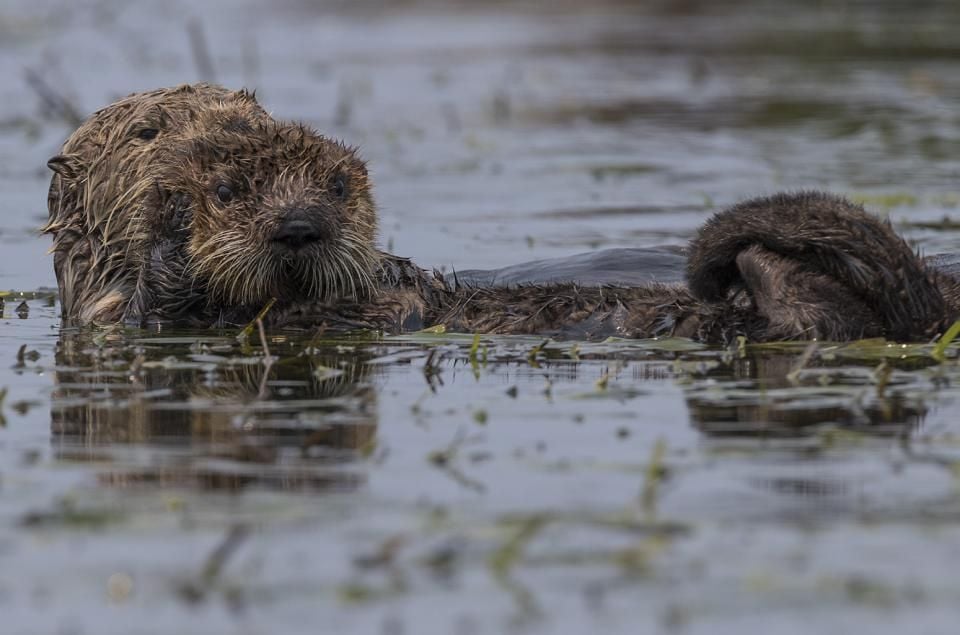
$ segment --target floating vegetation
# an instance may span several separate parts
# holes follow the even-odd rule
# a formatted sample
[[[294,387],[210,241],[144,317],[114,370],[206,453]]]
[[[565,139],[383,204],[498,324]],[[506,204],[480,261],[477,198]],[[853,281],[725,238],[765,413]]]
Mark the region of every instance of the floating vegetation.
[[[91,531],[102,530],[109,526],[123,521],[126,516],[121,510],[114,508],[89,508],[81,506],[77,501],[66,498],[59,501],[52,509],[31,511],[24,514],[20,519],[20,525],[25,528],[32,529],[67,529]]]
[[[931,356],[938,361],[945,361],[947,348],[951,345],[960,333],[960,320],[952,324],[936,343],[931,352]]]
[[[960,368],[955,328],[935,342],[752,343],[739,337],[723,348],[681,339],[574,341],[427,330],[404,334],[271,331],[269,303],[245,329],[185,330],[62,326],[54,289],[4,293],[0,409],[0,600],[5,632],[308,632],[327,624],[344,633],[656,632],[889,631],[918,623],[932,632],[952,632],[960,591],[952,566],[960,534]],[[261,88],[261,102],[279,115],[309,121],[366,148],[382,205],[381,232],[386,249],[440,266],[504,266],[523,258],[563,258],[589,246],[630,247],[684,244],[711,213],[753,193],[823,185],[890,217],[926,255],[960,252],[956,160],[960,121],[951,107],[957,92],[956,2],[805,2],[765,3],[553,3],[546,21],[538,3],[393,3],[384,20],[348,3],[264,3],[229,15],[236,37],[211,48],[226,3],[192,3],[190,17],[145,3],[96,3],[91,13],[57,0],[0,9],[0,32],[10,68],[27,68],[28,99],[9,98],[0,107],[0,175],[5,179],[3,246],[7,284],[50,284],[52,272],[34,228],[46,221],[47,157],[79,118],[146,77],[197,75]],[[655,259],[670,271],[682,256],[667,250]]]

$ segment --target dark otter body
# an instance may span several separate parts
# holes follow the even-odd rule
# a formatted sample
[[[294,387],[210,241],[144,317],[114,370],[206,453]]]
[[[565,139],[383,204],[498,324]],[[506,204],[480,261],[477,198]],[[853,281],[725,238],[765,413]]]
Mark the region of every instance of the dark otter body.
[[[251,94],[199,84],[136,94],[97,112],[67,140],[61,155],[51,160],[50,219],[45,229],[54,236],[55,265],[65,320],[80,322],[123,322],[140,327],[160,322],[204,327],[246,324],[274,299],[265,320],[272,325],[409,330],[440,324],[455,330],[496,333],[536,333],[579,337],[679,335],[720,342],[741,334],[755,340],[794,338],[846,339],[882,335],[901,339],[926,338],[940,331],[957,312],[959,293],[955,278],[930,270],[889,227],[853,204],[827,194],[803,193],[748,201],[713,217],[689,246],[688,285],[584,286],[569,282],[498,287],[460,284],[375,248],[376,213],[364,164],[351,149],[299,125],[275,120],[263,111]]]

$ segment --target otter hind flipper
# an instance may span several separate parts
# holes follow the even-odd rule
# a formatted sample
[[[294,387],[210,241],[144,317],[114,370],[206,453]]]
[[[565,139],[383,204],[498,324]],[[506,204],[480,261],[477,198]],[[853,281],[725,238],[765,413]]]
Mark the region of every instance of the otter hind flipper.
[[[722,301],[737,286],[747,286],[761,314],[770,321],[768,338],[788,335],[781,330],[810,329],[806,336],[844,339],[873,333],[875,323],[880,334],[894,339],[912,339],[931,335],[942,327],[948,310],[935,276],[905,241],[886,223],[842,197],[812,191],[747,200],[709,219],[691,244],[687,275],[692,294],[709,302]]]
[[[757,312],[767,321],[763,331],[763,339],[821,339],[839,341],[884,335],[882,321],[867,304],[851,294],[846,287],[828,276],[805,267],[799,262],[773,252],[758,245],[752,245],[737,256],[736,262],[745,286],[749,291]]]

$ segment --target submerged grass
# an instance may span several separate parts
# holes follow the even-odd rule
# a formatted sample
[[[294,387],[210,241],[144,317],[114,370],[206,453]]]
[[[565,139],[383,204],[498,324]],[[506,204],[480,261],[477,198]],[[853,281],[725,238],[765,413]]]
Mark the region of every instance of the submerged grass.
[[[29,529],[52,529],[94,531],[104,530],[111,526],[125,521],[128,515],[115,508],[86,508],[71,498],[63,498],[52,509],[27,512],[20,519],[20,526]]]
[[[643,485],[640,496],[641,511],[648,520],[655,519],[659,487],[661,483],[667,476],[667,469],[664,463],[667,447],[666,442],[662,439],[658,439],[653,447],[646,471]]]

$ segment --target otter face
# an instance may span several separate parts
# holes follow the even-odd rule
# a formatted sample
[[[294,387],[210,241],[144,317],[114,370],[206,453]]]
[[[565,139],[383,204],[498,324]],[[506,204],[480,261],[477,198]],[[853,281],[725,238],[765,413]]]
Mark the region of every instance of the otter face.
[[[174,197],[183,211],[172,215],[188,234],[185,245],[187,277],[204,285],[214,305],[262,305],[272,298],[291,301],[358,299],[367,295],[373,286],[373,273],[379,255],[375,248],[376,216],[365,165],[350,148],[299,125],[273,121],[251,122],[222,111],[210,111],[188,125],[168,156],[159,161],[164,173],[157,175],[158,190]]]
[[[214,313],[237,306],[261,306],[273,298],[291,301],[359,299],[371,291],[379,253],[375,248],[376,214],[364,164],[351,149],[299,125],[276,121],[260,107],[252,94],[200,83],[131,95],[95,113],[67,140],[60,155],[50,160],[53,175],[48,202],[50,217],[44,230],[54,236],[53,252],[64,317],[81,321],[142,323],[148,316],[174,320],[191,317],[204,306]]]
[[[49,220],[42,230],[53,236],[54,263],[64,318],[86,321],[117,322],[144,310],[143,269],[157,236],[151,221],[162,201],[157,188],[157,176],[164,154],[168,153],[176,138],[201,112],[226,111],[250,121],[272,120],[250,93],[198,83],[130,95],[94,113],[65,142],[59,154],[47,163],[54,173],[48,195]]]

